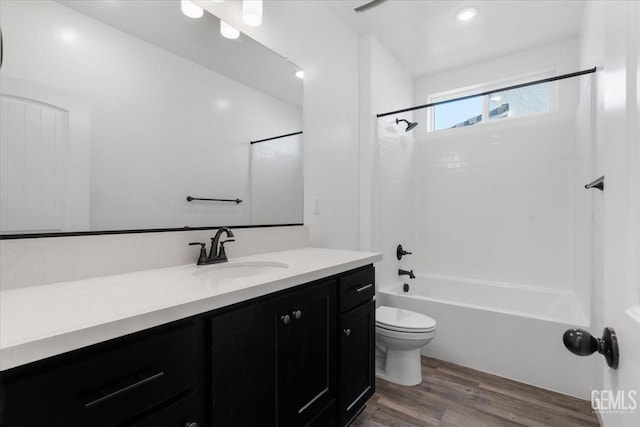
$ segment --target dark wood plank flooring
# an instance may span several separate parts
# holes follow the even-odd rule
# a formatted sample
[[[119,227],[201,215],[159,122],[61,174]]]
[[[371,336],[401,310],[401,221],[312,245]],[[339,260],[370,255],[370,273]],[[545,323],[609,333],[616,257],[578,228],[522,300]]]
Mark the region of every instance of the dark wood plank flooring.
[[[593,412],[589,402],[435,359],[422,357],[423,383],[414,387],[399,386],[377,378],[376,386],[377,391],[369,401],[363,413],[352,423],[352,427],[389,427],[420,426],[459,427],[528,426],[537,427],[580,427],[599,426],[597,418]]]

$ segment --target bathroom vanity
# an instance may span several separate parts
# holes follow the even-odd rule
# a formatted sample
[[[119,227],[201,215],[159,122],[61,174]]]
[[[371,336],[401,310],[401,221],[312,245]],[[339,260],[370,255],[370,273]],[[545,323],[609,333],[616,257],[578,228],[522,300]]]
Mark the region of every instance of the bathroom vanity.
[[[246,257],[215,267],[184,266],[6,291],[2,295],[2,343],[0,355],[4,426],[179,426],[348,426],[374,392],[374,262],[380,259],[379,254],[307,248]]]

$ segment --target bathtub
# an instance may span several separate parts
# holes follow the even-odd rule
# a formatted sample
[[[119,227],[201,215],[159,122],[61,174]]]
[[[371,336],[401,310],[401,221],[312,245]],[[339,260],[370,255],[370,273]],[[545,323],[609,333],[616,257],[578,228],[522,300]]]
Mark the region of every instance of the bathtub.
[[[433,341],[421,350],[424,355],[584,399],[588,399],[597,378],[597,370],[602,368],[598,355],[580,358],[567,351],[562,342],[562,334],[567,328],[578,327],[589,329],[589,317],[583,301],[572,291],[490,282],[443,276],[417,274],[416,280],[409,280],[409,292],[404,292],[402,283],[380,287],[378,294],[378,304],[402,308],[425,314],[435,319],[437,323],[436,335]]]

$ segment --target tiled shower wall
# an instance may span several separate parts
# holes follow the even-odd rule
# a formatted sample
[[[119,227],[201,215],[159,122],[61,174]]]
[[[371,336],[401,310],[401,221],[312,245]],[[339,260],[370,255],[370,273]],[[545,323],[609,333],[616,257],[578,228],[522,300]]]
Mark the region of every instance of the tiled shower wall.
[[[396,125],[393,117],[378,119],[378,153],[376,187],[376,248],[383,253],[384,261],[378,265],[378,283],[383,286],[395,283],[400,280],[397,273],[398,266],[410,270],[416,267],[414,256],[406,256],[398,263],[395,252],[397,244],[402,244],[405,249],[415,253],[416,245],[416,233],[413,226],[414,222],[414,194],[413,169],[414,143],[413,134],[405,132],[403,125]]]
[[[558,288],[570,288],[574,282],[574,202],[577,183],[575,177],[575,123],[573,114],[550,114],[509,120],[472,127],[425,134],[416,143],[414,166],[416,173],[416,206],[417,262],[421,272],[500,282]]]

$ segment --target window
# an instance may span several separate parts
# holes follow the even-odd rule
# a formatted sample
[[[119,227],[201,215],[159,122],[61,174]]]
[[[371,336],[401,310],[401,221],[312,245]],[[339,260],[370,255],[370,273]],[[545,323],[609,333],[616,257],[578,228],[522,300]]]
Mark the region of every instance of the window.
[[[512,117],[526,114],[546,112],[549,111],[549,92],[548,83],[542,83],[536,85],[494,93],[488,96],[489,108],[489,120],[492,120],[504,117]]]
[[[434,106],[431,110],[431,119],[428,131],[435,131],[452,128],[470,126],[480,123],[493,121],[503,118],[520,116],[529,114],[549,112],[552,99],[552,92],[555,88],[555,83],[541,83],[535,85],[493,93],[489,95],[479,96]],[[466,94],[460,92],[455,94],[433,98],[430,102],[436,102],[463,96]],[[486,92],[487,89],[480,88],[474,92]],[[502,84],[506,86],[517,84],[512,82]],[[544,77],[538,76],[531,80],[535,80]]]
[[[439,105],[434,107],[434,130],[438,130],[456,127],[472,125],[482,121],[483,106],[482,97],[476,97]]]

